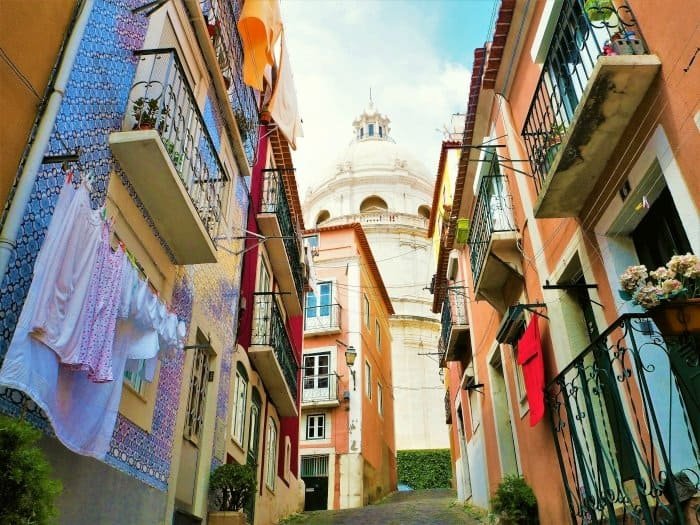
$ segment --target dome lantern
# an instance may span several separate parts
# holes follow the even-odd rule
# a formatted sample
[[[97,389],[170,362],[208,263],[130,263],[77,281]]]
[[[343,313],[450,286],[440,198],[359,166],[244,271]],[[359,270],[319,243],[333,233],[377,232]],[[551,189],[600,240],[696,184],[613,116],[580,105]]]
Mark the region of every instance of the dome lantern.
[[[381,115],[374,106],[372,99],[370,99],[368,106],[353,122],[354,137],[354,141],[376,140],[391,141],[389,134],[390,130],[390,119],[385,115]]]

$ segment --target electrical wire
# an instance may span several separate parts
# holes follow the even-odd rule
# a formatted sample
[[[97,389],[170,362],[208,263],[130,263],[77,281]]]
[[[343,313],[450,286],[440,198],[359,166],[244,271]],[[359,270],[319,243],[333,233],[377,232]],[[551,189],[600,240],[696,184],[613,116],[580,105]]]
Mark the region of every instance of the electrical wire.
[[[4,49],[5,48],[0,47],[0,57],[5,61],[8,66],[19,80],[34,96],[37,100],[41,100],[41,97],[34,87],[31,82],[28,78],[14,62],[9,56]]]

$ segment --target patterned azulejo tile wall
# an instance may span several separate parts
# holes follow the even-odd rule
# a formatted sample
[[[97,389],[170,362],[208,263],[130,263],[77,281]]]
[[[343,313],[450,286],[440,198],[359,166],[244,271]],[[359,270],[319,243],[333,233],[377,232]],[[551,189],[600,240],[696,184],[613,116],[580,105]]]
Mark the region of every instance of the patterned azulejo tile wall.
[[[136,67],[133,51],[142,47],[148,24],[146,16],[132,14],[131,9],[143,4],[145,0],[96,0],[57,119],[47,154],[58,154],[79,151],[80,163],[71,167],[81,174],[90,173],[94,178],[93,205],[98,206],[104,204],[110,172],[116,171],[129,188],[128,182],[111,153],[108,143],[109,133],[120,129]],[[145,432],[125,418],[119,416],[105,462],[160,490],[167,490],[184,359],[181,354],[162,362],[151,433]],[[31,282],[34,263],[46,233],[65,174],[59,166],[43,166],[38,175],[17,241],[17,247],[0,287],[0,360],[5,355]],[[209,265],[184,272],[175,289],[171,306],[182,320],[189,323],[193,301],[203,301],[224,332],[221,339],[228,342],[222,353],[222,371],[229,370],[234,346],[240,275],[240,257],[236,257],[224,265]],[[0,411],[15,415],[24,412],[26,418],[51,435],[51,428],[39,409],[21,393],[10,389],[0,389]],[[229,376],[223,372],[217,399],[217,425],[225,424],[228,402]],[[235,178],[236,201],[232,223],[241,226],[247,204],[247,194],[240,178]],[[205,120],[212,134],[217,137],[221,134],[221,119],[208,100]],[[226,435],[217,428],[217,435]]]

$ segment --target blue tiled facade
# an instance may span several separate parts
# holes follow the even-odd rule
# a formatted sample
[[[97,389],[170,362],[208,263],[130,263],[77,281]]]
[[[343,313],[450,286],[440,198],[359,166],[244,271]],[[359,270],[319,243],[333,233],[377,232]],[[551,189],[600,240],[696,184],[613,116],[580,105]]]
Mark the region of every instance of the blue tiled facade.
[[[126,186],[131,187],[112,154],[108,142],[109,133],[120,130],[137,63],[132,51],[142,48],[148,24],[148,17],[132,14],[131,8],[144,4],[146,0],[96,0],[67,88],[46,154],[79,153],[80,161],[70,167],[78,174],[90,174],[93,178],[93,206],[104,205],[110,173],[117,172]],[[177,412],[180,404],[184,354],[162,361],[151,432],[146,432],[120,414],[105,463],[161,491],[167,491]],[[31,282],[34,263],[46,233],[65,174],[59,165],[45,165],[38,174],[17,241],[17,247],[0,287],[0,362],[6,353]],[[216,436],[225,436],[226,415],[230,409],[228,395],[231,363],[234,347],[240,279],[240,263],[238,258],[224,269],[217,265],[191,267],[180,273],[171,304],[172,309],[189,325],[194,299],[205,301],[213,318],[222,323],[222,339],[227,342],[227,348],[222,349],[222,375],[218,394]],[[50,435],[50,426],[39,410],[24,394],[10,389],[0,389],[0,411],[15,415],[22,414]],[[210,94],[203,111],[205,123],[218,149],[222,133],[222,121]],[[235,185],[234,224],[241,225],[246,213],[248,198],[243,182],[237,177],[231,182]],[[213,464],[224,461],[220,446],[215,445]],[[135,194],[131,191],[133,197],[143,211]]]

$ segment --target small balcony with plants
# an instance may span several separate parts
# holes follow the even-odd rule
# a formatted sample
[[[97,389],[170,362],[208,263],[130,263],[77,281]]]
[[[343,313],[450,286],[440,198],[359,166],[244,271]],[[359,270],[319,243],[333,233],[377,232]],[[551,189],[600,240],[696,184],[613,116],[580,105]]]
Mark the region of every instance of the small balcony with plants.
[[[298,363],[293,351],[293,347],[274,293],[256,293],[254,297],[252,337],[248,355],[262,379],[268,392],[274,403],[280,416],[297,416],[297,393],[298,389],[297,376]]]
[[[191,20],[196,33],[202,44],[201,48],[206,61],[211,64],[211,70],[219,70],[224,88],[240,134],[244,151],[249,165],[253,166],[258,140],[258,128],[259,116],[257,98],[254,90],[243,82],[243,47],[237,25],[241,13],[242,1],[200,0],[186,0],[186,4],[192,15]]]
[[[304,373],[302,381],[302,409],[311,409],[329,407],[336,407],[340,405],[340,400],[338,388],[338,375],[335,373],[313,375]]]
[[[217,262],[214,241],[223,214],[228,190],[229,176],[223,166],[175,49],[136,50],[138,65],[135,81],[130,91],[121,131],[110,133],[109,142],[113,152],[131,185],[153,221],[156,228],[169,247],[178,265]]]
[[[649,53],[633,13],[626,1],[615,3],[610,0],[562,0],[556,24],[551,25],[551,39],[540,77],[522,131],[538,196],[533,210],[536,218],[574,217],[579,215],[636,111],[661,67],[658,57]]]
[[[304,326],[304,332],[305,336],[314,335],[324,335],[341,333],[341,308],[339,304],[335,304],[309,305],[307,299],[307,306],[305,307]]]
[[[521,254],[518,249],[519,233],[514,220],[512,198],[509,192],[507,178],[500,171],[499,163],[495,152],[489,152],[486,156],[479,176],[473,214],[470,223],[467,241],[469,247],[470,263],[474,286],[474,294],[477,299],[485,299],[498,310],[504,311],[508,302],[503,290],[511,279],[520,279],[521,271]]]
[[[697,523],[696,509],[700,502],[700,352],[700,330],[669,333],[657,326],[654,316],[647,314],[624,314],[560,371],[547,388],[552,427],[572,523]]]
[[[439,350],[441,354],[441,366],[444,366],[447,361],[457,361],[461,360],[465,352],[469,351],[470,347],[469,330],[469,325],[467,311],[467,289],[462,286],[447,287],[447,292],[443,303],[441,315],[441,332],[439,342]]]
[[[301,315],[302,311],[304,283],[304,275],[301,244],[297,226],[293,220],[281,172],[274,169],[265,169],[263,173],[263,181],[261,205],[257,215],[257,219],[261,234],[266,238],[265,244],[274,275],[282,293],[282,298],[287,314],[291,316]]]

